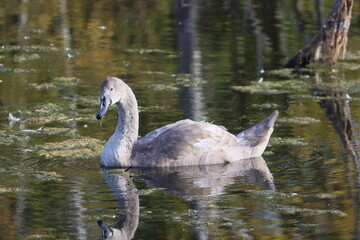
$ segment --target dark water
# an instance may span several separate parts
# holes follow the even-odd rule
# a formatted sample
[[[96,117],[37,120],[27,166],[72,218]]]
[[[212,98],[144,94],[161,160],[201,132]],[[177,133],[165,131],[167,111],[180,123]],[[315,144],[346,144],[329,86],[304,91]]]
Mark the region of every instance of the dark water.
[[[352,55],[331,70],[302,71],[292,76],[270,72],[282,67],[318,30],[331,8],[333,1],[327,0],[307,1],[185,1],[127,1],[4,0],[0,4],[0,239],[99,239],[101,234],[96,222],[101,219],[111,226],[121,228],[122,233],[136,239],[360,239],[359,150],[360,93],[359,65],[360,10],[357,1],[354,8],[348,48]],[[233,133],[237,133],[255,123],[278,108],[280,115],[271,143],[263,157],[232,165],[153,170],[133,169],[126,173],[121,170],[102,170],[99,166],[98,151],[114,130],[116,113],[114,108],[101,123],[96,120],[99,85],[106,76],[116,76],[125,80],[133,89],[138,99],[140,108],[140,136],[156,128],[183,118],[211,121],[225,126]],[[8,112],[22,119],[12,125],[7,121]],[[232,86],[254,86],[258,89],[243,88],[239,91],[233,91]]]

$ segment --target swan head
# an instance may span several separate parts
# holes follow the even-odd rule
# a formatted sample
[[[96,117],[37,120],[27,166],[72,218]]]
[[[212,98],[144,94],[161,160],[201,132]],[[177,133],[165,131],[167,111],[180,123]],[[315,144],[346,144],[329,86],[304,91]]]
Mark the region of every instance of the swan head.
[[[100,107],[98,112],[96,116],[97,119],[101,119],[104,116],[111,105],[120,102],[122,96],[125,91],[125,86],[126,84],[121,80],[115,77],[107,77],[109,78],[105,79],[101,86],[100,91]]]

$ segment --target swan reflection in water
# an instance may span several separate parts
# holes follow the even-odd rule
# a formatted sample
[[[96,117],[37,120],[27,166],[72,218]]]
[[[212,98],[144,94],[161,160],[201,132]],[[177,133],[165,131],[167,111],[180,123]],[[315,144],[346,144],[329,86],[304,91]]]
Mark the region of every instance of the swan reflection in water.
[[[131,168],[126,174],[108,169],[103,169],[103,175],[106,183],[117,199],[120,211],[119,220],[114,228],[109,227],[106,223],[99,221],[98,223],[102,233],[102,239],[132,239],[138,226],[140,211],[138,190],[132,180],[132,176],[141,179],[150,187],[161,188],[167,195],[178,197],[183,197],[186,201],[193,197],[206,196],[217,196],[225,193],[227,187],[237,182],[235,177],[239,176],[244,177],[245,183],[259,183],[266,189],[271,190],[275,190],[275,186],[273,181],[273,177],[265,161],[261,156],[257,158],[247,159],[243,161],[221,165],[213,165],[193,166],[166,168]]]

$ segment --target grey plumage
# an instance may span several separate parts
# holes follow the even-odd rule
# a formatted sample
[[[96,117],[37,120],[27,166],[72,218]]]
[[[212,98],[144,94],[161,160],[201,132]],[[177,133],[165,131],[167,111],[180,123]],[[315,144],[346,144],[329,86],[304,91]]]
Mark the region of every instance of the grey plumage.
[[[110,77],[105,80],[101,86],[100,95],[101,102],[99,112],[97,116],[98,119],[102,118],[112,103],[117,105],[119,114],[118,125],[114,133],[107,143],[101,155],[101,164],[105,166],[118,167],[136,166],[141,167],[157,167],[214,164],[232,162],[247,158],[257,157],[261,156],[267,145],[276,120],[278,116],[278,111],[274,111],[269,117],[256,125],[240,133],[236,136],[228,132],[224,127],[215,125],[207,122],[195,122],[191,120],[182,120],[155,130],[151,132],[137,141],[138,129],[138,115],[137,102],[135,96],[129,86],[118,78]]]

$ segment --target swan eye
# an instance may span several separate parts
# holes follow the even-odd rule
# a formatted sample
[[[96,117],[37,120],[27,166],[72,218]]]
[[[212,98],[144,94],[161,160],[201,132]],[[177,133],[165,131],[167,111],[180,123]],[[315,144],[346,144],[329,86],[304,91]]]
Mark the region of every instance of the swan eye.
[[[113,91],[113,88],[111,88],[110,91]]]

